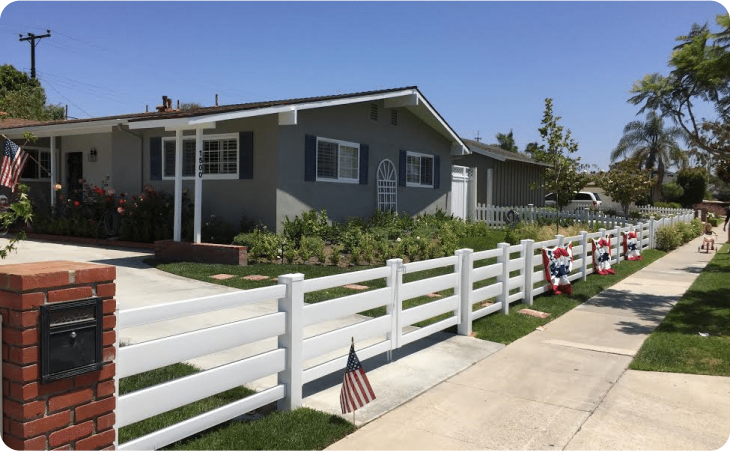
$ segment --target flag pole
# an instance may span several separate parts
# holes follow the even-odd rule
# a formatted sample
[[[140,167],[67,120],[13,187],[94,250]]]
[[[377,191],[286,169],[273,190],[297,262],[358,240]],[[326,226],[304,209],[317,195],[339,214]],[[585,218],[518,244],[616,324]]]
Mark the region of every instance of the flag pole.
[[[355,420],[355,415],[356,409],[357,408],[353,409],[353,425],[357,426],[356,425]],[[351,344],[354,350],[354,336],[351,336]]]

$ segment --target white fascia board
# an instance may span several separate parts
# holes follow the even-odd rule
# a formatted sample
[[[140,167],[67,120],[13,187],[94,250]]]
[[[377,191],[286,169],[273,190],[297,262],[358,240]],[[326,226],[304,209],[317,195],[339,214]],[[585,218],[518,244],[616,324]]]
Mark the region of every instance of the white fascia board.
[[[421,106],[425,107],[428,111],[438,122],[444,129],[451,138],[454,144],[457,144],[461,146],[461,149],[456,151],[459,153],[453,153],[453,144],[452,147],[452,155],[466,155],[470,153],[467,147],[460,138],[443,120],[436,112],[435,110],[422,95],[418,92],[415,93],[418,94],[419,102],[419,107]]]
[[[451,151],[451,155],[457,156],[461,156],[470,154],[471,152],[466,146],[457,142],[452,142]]]
[[[273,114],[281,113],[291,111],[293,106],[298,111],[306,109],[329,107],[380,100],[413,94],[415,90],[410,89],[406,90],[382,94],[366,95],[349,98],[320,101],[315,102],[291,105],[284,105],[272,107],[266,107],[258,109],[238,111],[227,113],[223,113],[206,116],[191,118],[190,123],[195,124],[203,123],[213,121],[220,121]]]
[[[63,136],[88,134],[110,132],[112,128],[119,124],[126,124],[126,120],[116,119],[111,120],[63,124],[29,126],[3,131],[3,133],[9,137],[23,137],[24,132],[29,132],[38,137]]]

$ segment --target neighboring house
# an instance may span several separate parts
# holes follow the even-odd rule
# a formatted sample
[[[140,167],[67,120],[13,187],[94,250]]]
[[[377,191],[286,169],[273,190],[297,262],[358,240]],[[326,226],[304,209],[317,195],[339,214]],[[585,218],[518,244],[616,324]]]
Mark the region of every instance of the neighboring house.
[[[466,139],[462,139],[472,153],[459,157],[455,160],[455,164],[477,169],[477,203],[500,206],[524,206],[531,204],[538,206],[543,206],[545,193],[541,187],[532,188],[542,183],[545,169],[550,165],[535,160],[524,154],[507,151],[498,147],[487,145],[477,141]]]
[[[337,221],[352,216],[368,217],[379,209],[417,214],[449,209],[452,158],[470,153],[464,143],[415,87],[394,89],[329,96],[200,108],[192,110],[174,110],[166,97],[156,112],[77,120],[69,120],[6,128],[0,123],[0,131],[18,143],[26,130],[42,138],[31,149],[37,152],[39,159],[67,189],[78,188],[79,178],[98,185],[105,184],[119,192],[140,193],[145,185],[180,195],[187,188],[193,199],[197,175],[202,174],[202,217],[215,215],[235,225],[244,217],[262,222],[272,229],[282,231],[282,221],[311,209],[326,209],[329,217]],[[51,191],[50,179],[38,170],[26,178],[40,202],[48,204]],[[182,148],[181,180],[176,180],[176,148]],[[196,133],[201,134],[202,147],[196,149]]]

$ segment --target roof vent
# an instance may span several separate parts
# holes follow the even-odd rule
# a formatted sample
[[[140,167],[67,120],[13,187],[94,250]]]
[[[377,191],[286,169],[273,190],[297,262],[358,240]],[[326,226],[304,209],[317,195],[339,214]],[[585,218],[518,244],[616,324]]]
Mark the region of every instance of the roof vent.
[[[374,121],[377,121],[378,119],[378,105],[374,103],[373,102],[370,106],[370,119]]]
[[[397,125],[398,121],[398,111],[396,110],[391,110],[391,125]]]

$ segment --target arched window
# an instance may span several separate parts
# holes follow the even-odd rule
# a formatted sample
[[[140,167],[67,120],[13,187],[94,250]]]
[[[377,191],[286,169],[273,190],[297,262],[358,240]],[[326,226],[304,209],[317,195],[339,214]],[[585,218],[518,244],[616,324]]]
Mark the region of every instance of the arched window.
[[[389,159],[385,159],[380,162],[377,171],[377,207],[378,211],[388,211],[397,212],[397,175],[395,165]]]

